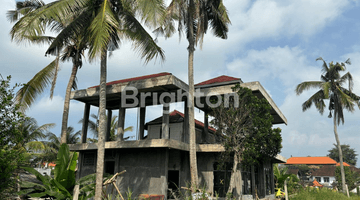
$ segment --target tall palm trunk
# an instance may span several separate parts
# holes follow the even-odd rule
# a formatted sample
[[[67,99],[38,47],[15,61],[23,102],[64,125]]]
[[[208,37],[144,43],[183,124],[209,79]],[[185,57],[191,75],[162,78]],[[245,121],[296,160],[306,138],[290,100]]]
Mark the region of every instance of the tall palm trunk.
[[[106,117],[106,82],[107,76],[106,72],[107,64],[107,51],[108,50],[104,49],[101,56],[100,83],[99,106],[99,130],[97,147],[98,147],[97,161],[96,174],[96,183],[95,196],[95,200],[99,200],[101,199],[103,184],[104,161],[105,146],[106,126],[107,122]]]
[[[337,146],[339,153],[340,167],[341,173],[342,187],[343,193],[346,193],[346,188],[345,175],[343,163],[343,156],[341,147],[339,137],[337,131],[336,118],[335,116],[333,117],[334,123],[334,132],[337,144]]]
[[[61,144],[66,143],[67,130],[68,124],[69,109],[70,101],[70,95],[73,84],[74,83],[78,68],[78,66],[79,52],[78,52],[74,61],[73,62],[72,72],[67,86],[65,98],[64,103],[64,108],[62,120],[61,135]]]
[[[188,101],[189,111],[189,129],[190,139],[189,143],[190,147],[189,152],[190,150],[190,166],[191,180],[191,184],[193,189],[197,187],[198,181],[197,159],[196,156],[196,134],[195,130],[194,107],[194,77],[193,62],[195,47],[193,23],[193,15],[195,7],[194,2],[193,0],[190,0],[190,3],[188,15],[188,24],[189,34],[188,38],[189,44],[188,50],[189,54],[188,61],[188,70],[189,92],[189,97]],[[195,192],[194,189],[193,192]]]

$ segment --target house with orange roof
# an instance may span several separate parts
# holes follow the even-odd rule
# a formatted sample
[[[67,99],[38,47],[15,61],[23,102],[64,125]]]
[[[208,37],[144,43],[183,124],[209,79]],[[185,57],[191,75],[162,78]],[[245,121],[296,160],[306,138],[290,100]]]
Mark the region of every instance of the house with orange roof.
[[[187,187],[190,180],[189,149],[189,107],[188,98],[189,86],[171,73],[164,72],[162,73],[154,74],[108,82],[106,92],[106,103],[107,115],[110,120],[114,111],[118,112],[118,127],[117,132],[119,136],[116,141],[110,141],[110,128],[106,134],[104,168],[104,173],[115,174],[126,169],[126,173],[118,177],[116,183],[120,191],[124,193],[130,188],[134,196],[155,195],[164,199],[171,199],[173,194],[169,191],[183,187]],[[225,149],[215,134],[215,129],[209,125],[209,117],[212,113],[211,105],[207,104],[207,99],[222,96],[234,94],[233,87],[237,84],[250,89],[258,98],[265,99],[271,106],[270,112],[273,117],[273,124],[287,124],[287,120],[270,96],[259,82],[252,82],[244,83],[241,79],[224,75],[195,84],[195,88],[198,92],[195,97],[195,107],[204,114],[203,120],[195,120],[196,150],[199,185],[205,186],[204,190],[213,197],[217,194],[221,197],[226,197],[232,170],[231,162],[222,169],[218,168],[218,158]],[[237,180],[233,194],[239,198],[253,199],[256,191],[259,198],[274,198],[274,190],[273,163],[285,163],[287,159],[278,155],[255,166],[250,166],[246,169],[236,169],[234,173],[242,180]],[[97,144],[87,142],[87,127],[91,107],[99,107],[99,86],[94,86],[86,89],[71,91],[71,99],[85,103],[81,144],[69,144],[70,150],[79,152],[77,179],[96,172]],[[138,108],[138,125],[135,140],[124,140],[124,130],[126,111],[133,108]],[[147,107],[157,105],[162,106],[162,116],[146,121]],[[172,103],[182,104],[184,110],[175,110],[170,113],[170,107]]]
[[[337,162],[331,158],[326,156],[318,157],[313,157],[307,156],[309,157],[290,157],[285,164],[286,165],[290,166],[291,165],[306,165],[310,166],[313,170],[310,170],[309,174],[304,175],[303,174],[301,179],[304,180],[313,181],[317,180],[316,181],[324,186],[328,187],[332,187],[332,185],[336,180],[335,176],[335,172],[336,166],[340,166],[340,163]],[[350,167],[349,163],[343,162],[344,167]]]

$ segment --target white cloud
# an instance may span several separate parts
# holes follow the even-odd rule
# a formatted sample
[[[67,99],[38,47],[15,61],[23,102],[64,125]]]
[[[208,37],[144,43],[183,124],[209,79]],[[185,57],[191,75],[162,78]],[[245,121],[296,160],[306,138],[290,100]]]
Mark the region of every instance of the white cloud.
[[[291,37],[297,35],[304,37],[310,36],[319,31],[342,14],[352,1],[336,0],[328,0],[320,1],[304,0],[292,1],[258,0],[251,4],[248,10],[239,9],[245,12],[238,12],[239,6],[235,6],[235,3],[229,3],[232,7],[228,7],[229,11],[232,16],[231,19],[234,25],[230,28],[236,29],[236,31],[230,32],[231,36],[238,38],[238,40],[246,43],[257,39],[274,38],[279,38],[280,36]],[[246,9],[248,7],[247,0],[244,6]]]

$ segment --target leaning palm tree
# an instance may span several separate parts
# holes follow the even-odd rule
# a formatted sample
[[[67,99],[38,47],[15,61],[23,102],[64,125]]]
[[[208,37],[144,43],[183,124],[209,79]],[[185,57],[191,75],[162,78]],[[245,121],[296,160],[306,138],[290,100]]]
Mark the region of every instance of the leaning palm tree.
[[[351,64],[350,59],[349,59],[343,63],[336,63],[330,62],[329,65],[321,58],[315,59],[323,61],[321,80],[319,81],[308,81],[301,83],[297,86],[295,91],[298,96],[304,91],[314,88],[320,89],[306,101],[302,105],[302,110],[305,111],[311,107],[313,103],[318,111],[323,115],[325,108],[325,100],[329,100],[329,107],[328,105],[329,113],[329,118],[333,117],[334,131],[336,141],[339,154],[341,173],[342,184],[343,192],[345,192],[345,177],[343,163],[343,156],[342,151],[340,146],[340,142],[337,130],[337,126],[342,122],[344,125],[344,117],[343,110],[345,109],[351,112],[355,110],[356,104],[360,109],[360,97],[352,92],[353,82],[352,75],[348,72],[341,76],[339,73],[345,71],[346,67],[345,64]],[[348,85],[348,90],[343,86],[347,83]]]
[[[164,15],[163,22],[159,28],[154,31],[158,34],[163,35],[167,38],[171,36],[176,30],[173,23],[177,20],[179,33],[181,37],[182,30],[186,32],[186,36],[189,44],[188,48],[188,71],[189,93],[188,99],[189,119],[190,149],[190,160],[191,182],[192,186],[196,187],[198,183],[198,179],[196,155],[196,141],[194,117],[194,74],[193,63],[195,47],[199,42],[202,48],[203,38],[209,27],[213,30],[214,35],[223,39],[227,39],[228,24],[230,24],[230,20],[228,16],[227,11],[221,0],[172,0],[167,9],[167,15]]]
[[[70,93],[72,88],[76,90],[76,77],[77,71],[82,65],[82,58],[84,50],[87,48],[86,44],[79,34],[74,34],[70,36],[68,42],[63,45],[60,45],[53,41],[57,38],[44,35],[47,27],[57,33],[65,28],[71,19],[71,17],[43,17],[37,19],[39,13],[45,12],[43,11],[53,4],[46,5],[42,0],[27,0],[23,2],[17,2],[15,10],[8,11],[8,19],[12,22],[16,22],[11,31],[12,39],[18,42],[28,41],[35,44],[40,44],[47,43],[51,44],[50,49],[52,50],[47,52],[47,54],[52,53],[56,55],[56,59],[40,71],[27,83],[18,91],[16,99],[18,103],[22,106],[22,111],[29,107],[51,82],[50,98],[52,98],[57,78],[59,67],[59,60],[64,61],[62,62],[71,60],[73,64],[72,70],[65,94],[61,133],[62,143],[66,143],[66,135],[70,101]],[[23,26],[29,22],[37,24],[39,26]]]

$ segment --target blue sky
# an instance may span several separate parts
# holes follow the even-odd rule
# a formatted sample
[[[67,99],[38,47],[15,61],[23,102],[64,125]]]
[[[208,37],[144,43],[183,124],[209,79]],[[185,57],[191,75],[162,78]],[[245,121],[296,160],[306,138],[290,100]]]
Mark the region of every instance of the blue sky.
[[[354,76],[354,92],[360,95],[360,5],[358,0],[323,0],[319,1],[307,0],[294,1],[290,0],[224,0],[224,4],[228,9],[232,23],[229,29],[229,36],[227,40],[223,40],[213,37],[210,32],[205,36],[203,49],[196,48],[194,64],[195,83],[222,75],[226,75],[241,78],[244,82],[259,81],[271,96],[288,120],[288,125],[278,125],[282,128],[283,146],[281,154],[286,157],[295,156],[325,156],[335,143],[332,120],[327,117],[327,112],[322,116],[313,108],[305,112],[301,111],[301,104],[317,90],[308,91],[297,97],[294,91],[296,85],[304,81],[313,80],[319,80],[322,62],[314,60],[321,56],[327,61],[343,62],[349,57],[353,63],[346,68]],[[151,62],[145,67],[137,54],[132,51],[130,43],[124,43],[119,50],[115,51],[108,62],[108,81],[116,80],[161,72],[170,72],[187,83],[187,40],[180,40],[175,34],[174,37],[166,40],[162,38],[158,39],[160,45],[165,51],[166,59],[165,63]],[[6,19],[6,11],[15,7],[15,0],[5,0],[0,10],[0,68],[0,72],[3,76],[12,75],[12,82],[25,83],[41,69],[55,58],[43,56],[47,46],[40,47],[27,44],[17,44],[10,41],[9,33],[11,25]],[[71,72],[71,63],[62,63],[57,85],[52,101],[48,97],[48,91],[41,96],[27,113],[30,116],[36,118],[39,124],[50,123],[58,124],[51,131],[59,135],[60,130],[65,88]],[[360,149],[360,112],[358,108],[354,113],[345,112],[345,123],[338,128],[341,144],[348,144],[359,153]],[[92,63],[86,61],[78,73],[78,87],[82,89],[99,83],[100,61]],[[81,130],[78,122],[82,117],[84,105],[78,102],[71,101],[69,125]],[[161,107],[148,108],[145,121],[149,121],[161,115]],[[127,111],[126,126],[136,125],[136,109]],[[204,117],[197,111],[196,116],[200,121]],[[181,109],[179,105],[172,105],[170,109]],[[91,111],[96,114],[96,108]]]

